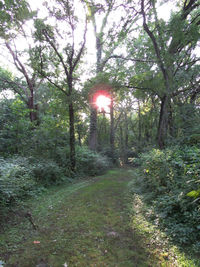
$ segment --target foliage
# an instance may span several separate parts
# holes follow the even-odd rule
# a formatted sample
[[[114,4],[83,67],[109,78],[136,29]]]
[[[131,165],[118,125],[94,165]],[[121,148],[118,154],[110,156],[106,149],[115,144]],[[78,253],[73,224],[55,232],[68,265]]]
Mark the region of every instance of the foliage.
[[[21,23],[30,18],[31,18],[34,13],[29,11],[29,6],[27,2],[23,0],[9,0],[4,1],[0,1],[0,36],[7,36],[10,29],[20,27]]]
[[[35,194],[39,190],[44,187],[54,184],[59,184],[69,180],[69,177],[75,174],[70,173],[69,150],[62,149],[58,146],[53,159],[49,158],[45,159],[37,156],[37,158],[32,156],[26,157],[17,156],[10,158],[0,158],[0,205],[9,205],[20,199],[24,199],[26,196]],[[76,156],[77,164],[77,169],[76,176],[85,175],[98,175],[102,174],[111,166],[108,158],[92,151],[85,147],[77,147],[77,152]]]
[[[90,150],[85,146],[76,146],[76,156],[77,168],[75,173],[70,172],[70,163],[69,156],[70,150],[69,152],[69,147],[66,147],[58,146],[54,152],[53,159],[64,171],[64,174],[69,177],[72,176],[76,178],[78,175],[78,177],[84,175],[91,175],[91,176],[103,174],[111,165],[109,158],[96,152],[94,152]]]
[[[27,110],[24,105],[22,101],[18,98],[14,99],[6,100],[1,100],[0,105],[0,142],[0,151],[1,155],[7,155],[17,153],[24,150],[26,142],[26,140],[30,138],[30,130],[31,126],[29,121],[27,119]]]
[[[100,154],[104,156],[105,157],[107,157],[110,161],[110,163],[113,162],[111,163],[117,166],[119,166],[119,149],[115,149],[114,152],[113,154],[113,152],[109,146],[105,146],[105,148],[104,146],[100,152]]]
[[[63,168],[58,165],[57,163],[52,160],[48,159],[48,160],[41,159],[37,159],[34,163],[31,168],[35,179],[38,183],[45,185],[56,184],[63,182],[66,178],[64,174],[64,172]]]
[[[134,165],[140,165],[140,178],[138,182],[139,192],[145,194],[144,200],[152,206],[148,216],[179,244],[193,246],[197,251],[200,246],[199,239],[200,165],[200,130],[199,121],[200,103],[199,74],[200,68],[197,50],[199,35],[199,3],[193,0],[177,1],[176,7],[168,20],[160,17],[159,5],[166,5],[169,1],[127,1],[123,4],[119,1],[91,1],[57,0],[43,3],[48,15],[46,19],[40,18],[40,11],[36,20],[25,0],[0,0],[0,35],[2,48],[7,50],[6,63],[12,61],[17,71],[16,75],[0,67],[0,205],[7,205],[32,194],[49,185],[62,183],[68,179],[101,174],[114,163],[127,164],[131,158]],[[114,102],[109,114],[100,114],[90,108],[90,95],[97,84],[112,86],[112,94]],[[93,23],[94,39],[88,47],[87,25]],[[2,99],[4,90],[12,91],[14,99]],[[92,52],[96,44],[96,65]],[[148,151],[157,144],[165,150],[155,149]],[[90,148],[100,153],[92,152],[85,146],[89,144]],[[145,152],[138,158],[138,153]]]
[[[27,195],[31,193],[31,191],[35,188],[36,184],[36,181],[34,180],[32,172],[30,168],[28,160],[25,158],[20,157],[16,158],[6,159],[0,158],[0,204],[7,204],[11,203],[19,198],[23,198]]]
[[[0,205],[12,204],[20,199],[24,199],[26,196],[36,194],[45,186],[53,184],[57,184],[62,182],[67,179],[65,178],[63,169],[55,162],[51,160],[38,159],[34,159],[33,157],[27,158],[29,157],[14,156],[16,157],[4,159],[0,157]]]
[[[199,251],[199,229],[200,227],[199,222],[200,220],[199,191],[200,157],[200,149],[194,146],[190,147],[189,146],[181,147],[175,147],[162,150],[154,149],[146,153],[140,155],[140,173],[141,177],[137,182],[140,188],[140,194],[143,190],[145,201],[152,206],[149,212],[148,217],[152,220],[166,232],[174,242],[183,245],[192,246],[194,251]]]
[[[99,154],[95,152],[91,151],[86,147],[79,147],[77,150],[76,158],[77,162],[77,168],[78,172],[83,173],[87,175],[93,175],[91,176],[103,174],[111,165],[111,163],[107,157]]]

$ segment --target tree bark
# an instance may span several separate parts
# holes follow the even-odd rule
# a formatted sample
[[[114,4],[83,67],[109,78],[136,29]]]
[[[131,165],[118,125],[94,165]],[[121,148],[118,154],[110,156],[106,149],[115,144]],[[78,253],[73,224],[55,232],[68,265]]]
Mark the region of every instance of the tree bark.
[[[69,104],[69,111],[70,127],[70,163],[71,171],[74,172],[75,170],[76,163],[75,152],[75,139],[74,122],[74,111],[73,104],[71,101]]]
[[[141,140],[141,116],[140,103],[138,99],[138,140],[139,146],[140,148]]]
[[[37,107],[34,103],[34,97],[35,85],[35,81],[33,77],[34,76],[30,77],[26,68],[19,58],[18,57],[17,52],[13,50],[9,43],[10,42],[5,42],[5,44],[11,55],[13,59],[13,61],[18,71],[20,71],[23,75],[26,81],[28,89],[29,89],[29,93],[27,92],[26,94],[28,99],[26,101],[27,106],[30,111],[29,114],[31,123],[32,122],[37,121],[37,125],[39,125],[39,122],[36,120],[38,119],[37,112]]]
[[[125,150],[124,152],[125,148],[124,150],[124,145],[123,130],[121,125],[120,128],[120,148],[121,154],[120,152],[121,156],[121,164],[124,165],[125,161]]]
[[[37,121],[37,125],[39,125],[37,113],[37,105],[34,104],[34,89],[30,89],[30,97],[28,99],[28,109],[30,110],[29,113],[30,121],[32,122]]]
[[[114,123],[114,117],[113,102],[113,96],[111,96],[110,112],[110,144],[111,154],[111,158],[114,164],[115,162],[115,156],[114,158],[115,151],[114,142],[115,138]]]
[[[78,137],[78,141],[80,148],[82,146],[81,139],[81,125],[78,125],[77,129]]]
[[[126,165],[128,162],[128,152],[127,154],[128,150],[128,140],[129,142],[128,135],[128,121],[127,114],[126,112],[124,113],[125,117],[125,142],[124,147],[125,145],[125,150],[124,161]]]
[[[95,108],[91,107],[90,120],[90,128],[89,143],[89,147],[91,150],[96,151],[97,149],[97,110]]]
[[[161,98],[161,104],[159,120],[158,131],[157,137],[158,141],[159,148],[162,149],[165,147],[165,143],[167,135],[168,128],[169,122],[169,104],[170,100],[169,96],[165,95],[165,96]]]

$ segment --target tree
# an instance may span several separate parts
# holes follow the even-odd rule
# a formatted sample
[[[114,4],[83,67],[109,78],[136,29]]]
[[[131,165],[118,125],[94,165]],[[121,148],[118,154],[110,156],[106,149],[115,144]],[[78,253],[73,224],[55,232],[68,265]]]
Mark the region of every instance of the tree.
[[[56,5],[52,7],[47,5],[50,15],[57,20],[56,25],[49,25],[42,20],[36,20],[35,23],[36,31],[35,36],[39,43],[34,52],[34,55],[32,61],[41,77],[46,79],[60,91],[67,97],[70,126],[70,156],[71,170],[75,171],[76,162],[75,153],[75,143],[74,120],[74,106],[73,102],[75,101],[75,83],[77,79],[76,74],[79,65],[84,52],[85,42],[86,42],[87,20],[85,17],[85,24],[84,28],[79,23],[77,15],[80,11],[76,10],[74,1],[70,0],[66,1],[62,0],[55,1]],[[82,32],[82,39],[80,42],[80,29]]]
[[[0,1],[0,36],[5,38],[11,35],[11,30],[15,29],[15,30],[20,28],[27,19],[31,18],[33,14],[34,13],[30,12],[30,8],[28,4],[25,0],[11,0],[7,1]]]
[[[152,97],[156,100],[159,98],[160,102],[160,108],[157,132],[157,142],[160,148],[164,148],[168,137],[173,135],[173,101],[179,94],[186,92],[194,92],[194,95],[198,94],[198,88],[199,80],[198,75],[199,65],[195,64],[200,60],[194,53],[199,37],[199,18],[197,9],[200,4],[196,1],[186,1],[177,3],[178,11],[173,13],[169,21],[165,21],[159,18],[157,13],[158,1],[151,1],[147,3],[145,0],[141,0],[139,5],[135,4],[132,8],[141,18],[143,23],[142,25],[143,31],[140,27],[140,36],[136,39],[134,35],[127,38],[127,45],[128,57],[120,57],[121,63],[126,62],[134,62],[132,70],[126,71],[129,81],[127,87],[131,89],[133,93],[139,90]],[[126,86],[127,78],[124,82]]]
[[[109,60],[113,57],[113,53],[124,39],[129,32],[130,26],[133,22],[128,14],[124,14],[124,10],[120,2],[112,0],[106,1],[99,3],[93,0],[85,0],[89,11],[89,17],[92,23],[94,31],[95,38],[96,52],[96,74],[97,76],[104,71],[106,65]],[[90,121],[90,125],[89,148],[92,150],[97,150],[97,110],[91,106]],[[120,12],[121,16],[118,21],[112,21],[113,17],[117,13],[119,17]],[[111,138],[111,146],[113,146],[113,138]],[[98,25],[100,20],[102,24]],[[109,17],[111,22],[109,24]],[[101,15],[104,14],[104,16]]]
[[[27,2],[23,1],[12,1],[5,1],[5,5],[3,5],[3,9],[1,10],[0,17],[1,26],[0,29],[0,36],[3,41],[3,43],[10,55],[13,63],[16,68],[22,75],[23,79],[25,79],[25,83],[19,79],[7,79],[1,76],[1,82],[4,83],[4,87],[9,86],[11,90],[18,94],[27,106],[30,112],[30,121],[33,122],[38,120],[37,111],[37,105],[35,102],[35,95],[37,90],[41,83],[41,79],[38,81],[37,75],[34,71],[30,63],[30,55],[31,47],[30,43],[34,41],[30,38],[31,32],[30,27],[26,27],[26,22],[35,16],[35,12],[32,12]],[[21,49],[21,42],[23,42],[23,49]],[[29,59],[24,59],[27,57]]]
[[[17,81],[15,78],[15,81],[10,80],[4,80],[4,83],[7,83],[11,85],[11,90],[12,88],[14,92],[19,94],[27,106],[30,112],[29,113],[30,117],[30,121],[33,122],[39,123],[38,118],[38,106],[35,102],[35,99],[36,93],[41,84],[43,80],[38,78],[37,74],[27,61],[23,64],[22,59],[25,55],[25,51],[23,52],[17,50],[14,40],[12,40],[14,44],[11,47],[11,40],[7,41],[6,39],[5,44],[12,57],[13,61],[14,64],[17,70],[22,74],[24,79],[25,79],[25,84],[22,83],[24,82]],[[28,55],[30,61],[30,49],[27,54],[29,54]],[[20,57],[21,54],[21,58]]]
[[[30,132],[31,134],[30,127],[30,123],[27,119],[27,114],[28,110],[26,109],[25,105],[19,97],[14,99],[1,99],[0,104],[0,138],[1,142],[0,149],[0,154],[3,155],[9,156],[12,154],[22,154],[25,149],[26,143],[30,143]],[[29,147],[30,149],[30,144]]]
[[[169,25],[165,25],[163,21],[158,19],[156,7],[156,1],[151,1],[149,5],[145,5],[145,0],[141,0],[141,12],[143,20],[143,27],[150,39],[153,46],[158,67],[162,74],[164,84],[163,91],[160,95],[161,103],[158,131],[158,143],[160,148],[164,147],[170,121],[171,100],[174,94],[180,93],[176,91],[181,87],[177,85],[176,78],[186,65],[188,69],[196,62],[196,58],[191,53],[197,43],[199,34],[198,30],[200,22],[196,11],[200,4],[195,1],[196,0],[184,1],[179,13],[175,14],[170,21]],[[164,27],[165,27],[169,30],[167,32]],[[152,24],[152,15],[154,19]],[[168,43],[167,40],[171,40]]]

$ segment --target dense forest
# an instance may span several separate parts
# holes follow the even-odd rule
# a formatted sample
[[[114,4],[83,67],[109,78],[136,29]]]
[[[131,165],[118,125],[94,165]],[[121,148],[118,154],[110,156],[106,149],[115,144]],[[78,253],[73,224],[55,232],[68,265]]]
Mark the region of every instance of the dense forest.
[[[143,214],[150,221],[161,228],[175,244],[199,256],[200,244],[200,108],[200,52],[199,48],[200,4],[199,0],[149,0],[118,0],[63,0],[41,1],[37,11],[32,0],[1,0],[0,5],[0,41],[1,53],[0,78],[0,221],[5,211],[24,201],[44,192],[53,186],[73,182],[81,178],[100,175],[113,168],[129,168],[135,170],[136,177],[130,187],[131,194],[136,198],[140,197],[151,210]]]

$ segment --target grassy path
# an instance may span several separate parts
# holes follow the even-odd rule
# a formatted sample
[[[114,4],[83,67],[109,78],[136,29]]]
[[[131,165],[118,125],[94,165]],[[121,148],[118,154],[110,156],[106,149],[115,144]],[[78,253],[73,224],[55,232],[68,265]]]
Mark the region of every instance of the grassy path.
[[[5,231],[0,233],[0,259],[7,262],[2,266],[22,267],[43,267],[52,266],[50,267],[73,266],[86,267],[95,266],[100,267],[104,266],[113,267],[162,266],[174,266],[164,262],[160,263],[159,256],[152,253],[147,249],[139,235],[131,229],[127,209],[127,185],[132,178],[128,170],[114,170],[108,172],[106,175],[72,185],[57,187],[45,193],[36,200],[29,202],[29,208],[31,211],[34,222],[39,228],[35,231],[26,219],[15,218],[15,225],[6,228]]]

